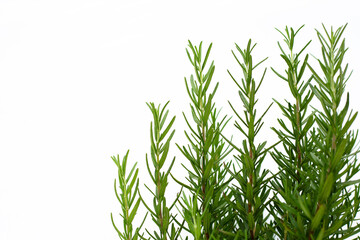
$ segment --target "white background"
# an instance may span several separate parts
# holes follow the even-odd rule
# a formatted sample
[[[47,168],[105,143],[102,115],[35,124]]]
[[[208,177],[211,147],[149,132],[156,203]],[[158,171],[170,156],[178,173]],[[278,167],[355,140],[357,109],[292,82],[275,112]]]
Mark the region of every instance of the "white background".
[[[173,142],[183,143],[185,125],[181,112],[189,113],[189,103],[184,84],[184,76],[188,77],[193,72],[185,52],[188,38],[196,45],[203,39],[205,47],[213,41],[213,49],[210,58],[215,60],[216,69],[213,82],[221,82],[216,96],[217,106],[223,108],[223,114],[232,115],[227,100],[241,109],[235,85],[227,74],[227,68],[238,77],[240,72],[231,54],[235,42],[244,48],[249,37],[259,44],[254,51],[255,60],[270,57],[259,70],[271,66],[283,73],[286,64],[280,59],[277,41],[283,41],[280,35],[274,28],[284,29],[286,25],[297,28],[305,24],[295,45],[299,48],[312,38],[309,51],[320,57],[319,45],[314,28],[321,29],[321,24],[337,27],[349,22],[345,35],[349,50],[345,58],[354,72],[348,84],[352,109],[360,111],[360,43],[360,16],[355,1],[205,1],[129,1],[113,0],[12,1],[0,0],[0,240],[6,240],[118,239],[110,221],[110,211],[116,215],[121,211],[113,192],[113,181],[116,176],[116,168],[109,156],[117,154],[123,155],[130,149],[129,161],[139,161],[141,180],[141,190],[146,180],[145,153],[149,151],[149,123],[152,117],[144,102],[153,101],[157,104],[170,100],[170,115],[177,115],[175,126],[177,131]],[[273,97],[281,101],[290,95],[286,83],[269,71],[260,92],[260,109],[266,108]],[[266,117],[266,123],[260,137],[273,144],[277,138],[269,127],[276,124],[276,118],[280,116],[275,105]],[[186,176],[179,163],[187,162],[173,144],[169,157],[176,155],[175,173],[181,180]],[[180,188],[171,181],[168,193],[170,200]],[[225,133],[239,137],[231,120]],[[271,158],[267,158],[264,167],[276,170]],[[143,218],[143,212],[139,212],[138,219]],[[354,125],[358,127],[360,122],[358,118]],[[315,65],[314,57],[309,62]]]

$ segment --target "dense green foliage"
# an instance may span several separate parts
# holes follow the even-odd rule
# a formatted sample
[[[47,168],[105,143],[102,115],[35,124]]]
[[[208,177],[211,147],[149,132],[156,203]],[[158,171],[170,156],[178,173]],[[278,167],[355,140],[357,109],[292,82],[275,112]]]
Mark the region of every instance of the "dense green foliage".
[[[111,219],[120,239],[193,239],[197,240],[220,239],[287,239],[321,240],[334,239],[354,239],[360,231],[358,212],[360,205],[360,165],[357,160],[358,148],[358,132],[352,125],[357,115],[350,108],[349,93],[345,94],[345,87],[350,75],[344,57],[347,50],[343,36],[346,25],[335,30],[323,27],[323,32],[316,31],[321,47],[321,57],[314,60],[316,64],[311,63],[307,50],[310,40],[296,52],[297,36],[303,26],[296,30],[286,27],[284,31],[278,30],[283,38],[286,48],[279,42],[280,56],[284,60],[285,72],[272,68],[276,80],[286,82],[291,98],[283,100],[277,97],[273,100],[282,113],[277,119],[278,125],[271,128],[277,136],[277,140],[261,138],[259,134],[272,103],[261,113],[257,113],[260,87],[265,78],[266,68],[259,80],[255,79],[255,71],[266,59],[253,63],[254,46],[250,39],[244,49],[236,45],[237,53],[231,51],[243,74],[240,79],[227,71],[237,87],[241,106],[228,102],[235,116],[236,140],[225,135],[224,130],[230,119],[226,115],[221,117],[213,99],[220,83],[212,84],[215,68],[214,61],[208,66],[212,44],[203,52],[202,43],[195,47],[189,40],[189,47],[186,52],[195,73],[184,81],[190,104],[190,115],[182,113],[188,129],[185,133],[186,143],[176,144],[181,154],[181,165],[188,173],[183,181],[170,174],[175,162],[175,157],[168,163],[167,158],[175,131],[172,127],[176,117],[165,123],[168,115],[167,104],[163,107],[148,102],[153,118],[150,124],[150,160],[146,154],[145,161],[152,186],[145,184],[153,198],[151,203],[142,197],[139,188],[138,170],[134,164],[129,174],[126,170],[128,152],[120,163],[119,156],[112,158],[118,169],[118,179],[114,184],[116,196],[121,205],[123,225],[122,229],[116,226],[112,214]],[[146,216],[138,216],[143,222],[135,229],[132,224],[142,201],[157,229],[141,229],[146,220]],[[182,188],[170,206],[166,200],[169,175]],[[278,167],[278,172],[272,173],[264,167],[271,157]],[[320,104],[320,108],[316,109],[314,104]],[[266,147],[269,140],[273,145]]]

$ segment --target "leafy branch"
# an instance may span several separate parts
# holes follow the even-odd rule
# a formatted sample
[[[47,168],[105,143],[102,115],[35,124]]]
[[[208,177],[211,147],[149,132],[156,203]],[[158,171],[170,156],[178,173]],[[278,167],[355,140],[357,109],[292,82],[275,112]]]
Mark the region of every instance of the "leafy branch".
[[[199,46],[195,46],[189,41],[189,49],[186,50],[190,61],[194,68],[196,76],[190,75],[190,84],[185,77],[186,88],[191,101],[190,107],[193,120],[195,125],[192,125],[184,113],[185,120],[191,132],[189,133],[185,131],[185,135],[189,143],[188,147],[178,145],[179,149],[190,163],[192,169],[186,168],[189,174],[187,178],[188,183],[183,183],[176,181],[189,190],[196,198],[188,198],[184,195],[182,199],[185,220],[188,224],[190,233],[197,239],[210,239],[210,237],[218,237],[218,231],[224,223],[220,221],[223,214],[223,207],[225,200],[222,196],[226,189],[228,182],[225,181],[226,172],[221,163],[231,150],[225,143],[220,134],[228,121],[225,116],[222,120],[218,121],[219,112],[215,107],[213,100],[215,94],[218,87],[218,82],[210,94],[208,92],[215,68],[213,61],[206,72],[205,71],[212,45],[208,47],[204,58],[202,58],[202,42]]]
[[[233,170],[227,169],[231,176],[236,180],[237,184],[232,186],[231,190],[234,200],[228,202],[236,212],[234,217],[237,222],[237,228],[233,230],[234,232],[233,236],[241,237],[241,239],[265,239],[271,235],[266,228],[266,221],[270,215],[263,212],[268,204],[267,199],[270,193],[270,189],[266,186],[269,180],[267,177],[269,171],[264,169],[261,173],[261,167],[268,150],[264,150],[266,142],[262,142],[256,145],[255,138],[264,124],[263,118],[270,108],[272,104],[271,103],[260,117],[256,117],[256,104],[258,101],[256,95],[264,79],[266,72],[266,68],[258,84],[253,77],[253,70],[266,60],[266,58],[256,64],[253,63],[252,52],[256,44],[252,45],[250,39],[245,49],[241,49],[236,43],[236,47],[242,58],[240,61],[233,50],[232,53],[242,70],[243,76],[240,84],[235,78],[228,69],[229,74],[239,89],[238,94],[243,104],[244,112],[243,116],[240,115],[233,105],[229,102],[231,108],[240,121],[235,121],[235,126],[245,137],[241,146],[236,146],[233,142],[229,142],[237,151],[238,155],[233,155],[241,169],[237,171],[233,164]]]
[[[315,121],[312,113],[306,114],[314,94],[309,87],[313,77],[303,80],[309,56],[308,54],[301,60],[301,55],[312,41],[307,42],[298,53],[294,51],[295,39],[297,35],[304,25],[295,31],[293,28],[286,27],[284,33],[277,29],[283,37],[287,47],[286,52],[278,41],[278,45],[281,52],[280,56],[285,61],[286,65],[285,75],[282,75],[272,68],[273,72],[279,77],[287,82],[293,98],[294,99],[283,104],[274,99],[285,117],[285,119],[277,119],[281,129],[272,128],[281,140],[285,153],[281,152],[278,148],[275,148],[271,155],[279,167],[279,174],[271,183],[274,190],[276,192],[270,212],[271,212],[277,224],[276,233],[280,238],[293,239],[302,239],[306,238],[306,231],[307,227],[310,223],[304,215],[302,208],[303,196],[308,196],[314,191],[309,184],[308,172],[313,175],[317,172],[309,158],[310,154],[314,151],[314,145],[312,137],[308,133],[312,130]],[[298,224],[292,224],[296,220]]]
[[[150,124],[150,133],[151,149],[150,153],[153,170],[151,170],[149,162],[148,155],[146,155],[146,163],[149,174],[155,187],[155,191],[151,191],[149,187],[145,184],[146,187],[153,196],[153,208],[150,208],[149,206],[140,195],[141,200],[150,213],[154,222],[158,226],[159,232],[154,231],[152,235],[148,229],[146,230],[150,237],[157,240],[165,240],[169,239],[171,240],[178,239],[182,228],[176,228],[173,221],[175,217],[170,212],[178,200],[180,193],[171,205],[170,207],[167,206],[165,193],[168,183],[168,177],[175,161],[175,156],[167,170],[163,171],[162,170],[166,161],[170,146],[171,140],[176,130],[170,130],[175,120],[175,115],[170,121],[166,127],[165,123],[169,112],[166,108],[169,102],[167,102],[164,107],[155,107],[154,103],[147,103],[147,104],[153,115],[153,120]],[[169,132],[171,134],[167,136]]]
[[[335,31],[326,29],[323,24],[324,35],[317,31],[317,35],[321,45],[322,59],[317,59],[323,75],[322,79],[312,66],[308,64],[316,82],[316,85],[311,86],[312,90],[322,106],[322,111],[316,110],[316,122],[318,126],[316,133],[313,133],[315,144],[318,150],[311,155],[313,161],[319,171],[317,176],[311,176],[317,193],[311,202],[313,207],[309,209],[308,216],[311,220],[311,226],[307,235],[309,239],[346,239],[360,232],[360,225],[355,223],[356,216],[359,209],[360,204],[359,200],[360,196],[359,187],[360,179],[354,179],[355,175],[360,172],[360,165],[357,161],[357,156],[352,154],[360,149],[355,149],[355,143],[359,132],[349,129],[357,116],[357,112],[353,114],[349,109],[349,94],[347,94],[345,103],[342,108],[340,105],[344,93],[346,84],[351,74],[347,75],[348,63],[344,66],[343,62],[346,51],[345,42],[342,36],[347,25],[340,27]],[[306,201],[303,208],[309,208]]]
[[[111,157],[118,169],[118,182],[120,191],[120,195],[118,192],[115,178],[114,185],[114,189],[116,197],[119,202],[121,206],[122,212],[121,216],[123,220],[123,231],[120,231],[118,227],[115,225],[112,213],[111,214],[111,219],[113,226],[118,234],[119,238],[123,240],[137,240],[140,236],[139,232],[146,218],[147,213],[144,219],[140,226],[135,229],[134,231],[132,223],[139,207],[140,203],[140,198],[137,196],[139,183],[138,174],[138,168],[136,168],[137,162],[133,165],[129,173],[126,172],[127,162],[129,151],[129,149],[121,162],[119,156],[119,155]]]

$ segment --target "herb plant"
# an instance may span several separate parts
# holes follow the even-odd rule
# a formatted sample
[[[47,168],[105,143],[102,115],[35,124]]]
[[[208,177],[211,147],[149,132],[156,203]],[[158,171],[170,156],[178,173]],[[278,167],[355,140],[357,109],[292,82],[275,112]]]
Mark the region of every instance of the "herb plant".
[[[225,177],[226,171],[222,164],[223,160],[231,150],[222,138],[220,134],[227,122],[226,116],[218,121],[219,112],[215,106],[213,99],[219,84],[217,83],[211,93],[208,92],[215,68],[213,61],[205,73],[206,65],[211,50],[212,44],[208,47],[204,58],[202,58],[202,42],[198,47],[189,42],[189,46],[191,53],[187,50],[187,54],[195,72],[195,77],[190,75],[190,87],[185,77],[186,88],[191,101],[190,108],[194,124],[192,125],[184,113],[183,115],[191,133],[184,132],[190,145],[181,147],[177,146],[189,162],[192,168],[190,169],[183,165],[188,171],[187,183],[177,182],[184,187],[189,190],[193,197],[188,199],[184,193],[182,206],[183,210],[183,216],[188,225],[187,230],[193,235],[195,239],[210,239],[210,237],[218,239],[220,235],[219,229],[223,227],[223,212],[226,201],[222,196],[226,189],[228,182]]]
[[[299,52],[294,52],[295,42],[295,38],[303,26],[296,31],[292,28],[285,27],[285,33],[278,30],[283,37],[288,51],[282,49],[282,45],[278,42],[282,57],[286,65],[285,75],[280,74],[274,69],[272,69],[277,76],[288,84],[292,96],[292,100],[285,100],[285,104],[280,103],[278,100],[274,100],[282,111],[284,118],[279,118],[278,122],[281,127],[280,129],[272,128],[278,136],[282,143],[283,153],[280,148],[276,148],[270,153],[279,167],[279,173],[271,183],[275,193],[270,210],[276,222],[276,235],[281,239],[302,239],[306,236],[307,226],[310,222],[304,215],[302,208],[303,196],[314,191],[309,184],[309,179],[306,173],[314,174],[312,164],[309,157],[314,150],[313,138],[308,133],[312,128],[315,120],[312,113],[307,115],[310,103],[314,95],[309,86],[312,77],[303,81],[304,74],[309,56],[308,53],[302,61],[301,54],[304,52],[311,41],[304,45]]]
[[[149,208],[150,204],[147,204],[141,196],[139,191],[140,198],[147,209],[150,212],[152,219],[158,227],[158,232],[154,231],[153,235],[147,228],[146,230],[150,237],[157,240],[177,239],[182,228],[175,228],[174,221],[174,217],[170,212],[176,203],[178,198],[177,197],[170,207],[167,206],[165,194],[168,183],[168,177],[175,161],[175,156],[166,171],[162,171],[168,155],[171,140],[176,130],[171,131],[170,136],[167,136],[175,120],[175,116],[171,119],[169,124],[166,127],[165,123],[169,112],[166,108],[168,101],[163,108],[155,107],[154,103],[149,103],[147,104],[153,115],[153,121],[150,125],[150,142],[151,140],[150,154],[153,171],[151,171],[148,157],[146,154],[146,163],[148,172],[155,187],[154,192],[145,184],[146,187],[153,196],[153,208]]]
[[[349,93],[345,94],[345,86],[351,75],[348,71],[348,65],[343,62],[347,50],[343,36],[346,25],[335,30],[323,27],[323,33],[316,31],[321,47],[321,58],[315,58],[317,64],[311,64],[307,50],[310,40],[296,52],[297,36],[303,26],[296,30],[286,27],[284,31],[279,31],[286,45],[278,43],[280,54],[285,64],[285,72],[272,68],[276,78],[285,81],[291,94],[289,100],[273,99],[283,115],[277,119],[279,125],[272,128],[278,138],[271,147],[266,147],[268,139],[260,139],[259,133],[263,126],[266,114],[272,103],[261,114],[257,114],[258,91],[265,77],[266,67],[260,80],[255,80],[255,71],[266,59],[254,64],[252,52],[255,46],[250,40],[243,50],[236,44],[237,53],[232,52],[243,73],[240,81],[228,71],[230,77],[236,84],[242,107],[229,103],[237,119],[234,126],[242,140],[240,144],[224,136],[223,131],[230,119],[225,115],[221,117],[214,100],[219,84],[211,85],[215,69],[214,62],[208,64],[212,43],[203,54],[202,43],[195,47],[189,40],[189,47],[186,52],[194,71],[189,80],[185,78],[185,85],[190,101],[191,118],[182,113],[188,129],[185,133],[186,143],[176,144],[183,158],[178,161],[187,172],[184,182],[170,174],[176,162],[175,157],[169,162],[167,158],[175,131],[172,127],[176,116],[167,121],[167,102],[164,106],[147,103],[154,119],[150,124],[150,154],[146,156],[146,166],[152,182],[145,185],[152,195],[152,203],[142,198],[136,162],[128,173],[126,168],[129,151],[121,161],[118,156],[112,158],[118,168],[118,178],[114,185],[116,196],[121,206],[122,229],[115,225],[112,213],[111,221],[120,239],[148,239],[165,240],[188,239],[203,240],[246,239],[255,240],[278,239],[290,240],[295,239],[311,240],[354,239],[360,231],[358,215],[360,204],[360,165],[357,157],[360,150],[358,146],[358,132],[353,125],[358,113],[351,110]],[[148,214],[136,229],[132,223],[142,202],[156,225],[156,230],[146,227],[146,238],[140,231]],[[182,188],[169,206],[166,192],[169,174]],[[269,158],[267,152],[278,166],[278,172],[270,174],[263,164]],[[176,208],[181,215],[173,214]],[[320,102],[320,108],[313,107]],[[234,151],[233,160],[229,154]]]
[[[269,201],[267,201],[270,191],[269,187],[267,186],[268,180],[267,176],[269,172],[268,170],[261,171],[261,167],[266,155],[267,149],[265,149],[266,141],[256,144],[255,139],[263,125],[263,118],[271,106],[271,104],[260,117],[256,117],[256,104],[259,100],[255,97],[265,76],[266,70],[265,68],[260,82],[256,83],[253,76],[253,72],[265,59],[256,64],[253,64],[252,52],[256,44],[252,45],[250,39],[246,48],[242,50],[236,43],[236,47],[243,60],[239,60],[234,51],[231,52],[243,71],[243,77],[240,84],[228,70],[228,72],[239,89],[238,93],[243,105],[244,111],[243,117],[229,101],[229,103],[233,111],[240,121],[235,121],[235,126],[245,138],[240,146],[236,146],[232,141],[228,141],[238,154],[234,156],[240,170],[236,170],[234,165],[233,170],[227,169],[235,180],[237,184],[230,187],[233,200],[228,202],[235,211],[234,217],[237,226],[232,229],[232,235],[239,239],[266,239],[269,233],[266,228],[265,222],[269,216],[264,211]]]
[[[119,155],[111,157],[118,169],[118,182],[120,191],[120,195],[118,192],[116,178],[114,184],[115,195],[121,206],[122,212],[121,216],[123,220],[123,231],[120,231],[118,227],[114,224],[113,216],[111,213],[111,219],[113,226],[118,234],[119,238],[123,240],[136,240],[140,238],[139,236],[141,236],[139,232],[146,218],[145,215],[144,220],[141,225],[134,230],[132,223],[139,207],[140,202],[140,198],[138,196],[138,189],[139,183],[137,163],[133,165],[129,173],[126,172],[129,149],[121,162],[120,161]]]
[[[335,31],[326,29],[323,25],[325,36],[317,31],[318,38],[321,44],[322,59],[316,59],[321,69],[321,75],[314,70],[314,68],[308,65],[314,77],[316,84],[312,86],[312,90],[322,106],[322,110],[316,110],[317,131],[313,135],[314,140],[317,151],[311,154],[311,158],[314,163],[317,174],[308,175],[316,194],[310,198],[308,196],[304,202],[304,209],[306,210],[307,216],[311,221],[311,225],[307,235],[309,239],[347,239],[353,236],[360,231],[360,225],[355,222],[360,205],[359,198],[360,198],[359,187],[360,179],[356,178],[355,174],[359,172],[360,166],[357,160],[357,156],[358,148],[355,148],[358,132],[350,129],[358,113],[349,112],[349,94],[344,98],[345,86],[352,73],[348,74],[348,63],[344,66],[343,62],[346,51],[345,42],[342,35],[346,27],[346,25],[339,28]],[[342,107],[341,100],[346,100]]]

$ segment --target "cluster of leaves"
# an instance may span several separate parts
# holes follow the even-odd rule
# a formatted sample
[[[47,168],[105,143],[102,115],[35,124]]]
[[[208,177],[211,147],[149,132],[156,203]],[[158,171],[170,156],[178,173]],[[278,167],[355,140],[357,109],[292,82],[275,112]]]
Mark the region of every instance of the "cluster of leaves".
[[[305,81],[302,79],[307,66],[308,56],[307,54],[302,62],[300,57],[311,41],[308,42],[298,53],[294,52],[295,37],[303,26],[297,30],[285,28],[285,33],[278,30],[284,38],[289,53],[286,53],[278,41],[278,45],[281,51],[281,56],[286,64],[285,77],[272,68],[274,73],[282,79],[287,82],[293,99],[289,101],[285,99],[286,105],[274,99],[285,117],[285,119],[277,119],[281,129],[272,128],[278,136],[281,141],[284,152],[275,147],[271,153],[272,157],[279,167],[280,171],[271,183],[273,188],[276,193],[269,209],[275,219],[277,231],[277,235],[281,238],[292,239],[301,239],[306,237],[303,226],[307,224],[306,220],[302,219],[300,208],[302,201],[302,195],[312,192],[307,173],[312,171],[313,165],[309,158],[310,153],[314,151],[314,145],[312,137],[308,133],[313,126],[315,120],[313,114],[306,115],[311,101],[314,95],[309,86],[312,76]]]
[[[322,106],[322,111],[316,109],[316,116],[317,130],[313,137],[316,149],[310,156],[316,170],[313,174],[317,173],[316,177],[308,174],[315,193],[312,198],[308,197],[304,200],[304,209],[307,213],[306,217],[311,219],[310,231],[308,233],[309,238],[320,239],[346,239],[360,232],[359,224],[355,224],[356,218],[360,205],[360,195],[359,188],[360,179],[354,180],[355,174],[360,171],[360,165],[357,161],[357,151],[354,151],[358,132],[350,129],[351,126],[357,116],[357,112],[353,114],[349,109],[349,94],[347,94],[346,101],[343,107],[340,106],[346,83],[351,74],[347,75],[348,64],[343,66],[344,55],[347,50],[345,46],[345,39],[342,39],[342,35],[345,29],[346,25],[339,28],[334,32],[332,28],[329,32],[324,26],[325,37],[317,30],[317,34],[322,47],[322,60],[317,59],[323,74],[323,79],[309,64],[309,67],[316,81],[316,85],[312,86],[312,90]]]
[[[326,38],[317,30],[317,34],[322,47],[322,61],[317,59],[323,74],[323,78],[308,64],[308,55],[306,55],[300,68],[300,55],[310,42],[306,44],[299,53],[293,54],[294,39],[301,28],[296,31],[286,28],[285,33],[281,33],[284,37],[290,52],[286,55],[279,43],[281,54],[287,65],[286,76],[282,76],[274,70],[278,76],[288,82],[292,94],[294,98],[294,103],[287,102],[286,107],[275,100],[290,123],[290,128],[282,119],[278,120],[283,130],[273,128],[282,141],[285,153],[275,149],[272,154],[274,160],[278,163],[280,171],[278,175],[272,183],[273,188],[276,193],[271,210],[276,222],[276,233],[280,239],[347,239],[352,237],[360,231],[359,225],[355,224],[359,206],[359,186],[360,180],[352,180],[360,169],[354,150],[357,136],[357,132],[349,130],[358,113],[348,115],[349,103],[349,94],[342,109],[339,107],[348,77],[347,73],[348,65],[343,68],[342,62],[346,51],[345,40],[340,41],[346,25],[334,32],[332,28],[330,32],[324,27]],[[322,110],[316,109],[306,117],[306,112],[314,95],[321,102]],[[310,70],[312,75],[307,81],[300,81],[307,66]],[[310,82],[315,78],[315,85]]]
[[[168,125],[164,127],[165,122],[169,112],[166,108],[169,102],[167,102],[163,108],[160,108],[160,104],[156,109],[154,103],[148,103],[148,106],[152,113],[153,117],[153,121],[150,125],[151,155],[151,158],[154,171],[151,171],[147,154],[146,157],[146,163],[148,172],[155,187],[155,191],[152,191],[145,183],[145,187],[149,190],[153,197],[153,208],[150,208],[149,206],[140,195],[140,198],[147,209],[150,212],[152,219],[156,224],[158,226],[159,232],[150,233],[148,229],[146,230],[150,237],[157,240],[178,239],[181,229],[182,228],[176,228],[173,222],[175,218],[170,212],[177,201],[176,198],[169,208],[166,203],[166,198],[165,194],[168,183],[168,177],[175,161],[175,156],[172,160],[169,167],[165,172],[161,171],[164,166],[170,147],[170,142],[176,130],[173,130],[167,138],[166,137],[170,130],[175,120],[175,116],[173,117]],[[168,230],[171,223],[171,231]]]
[[[187,50],[188,57],[195,70],[196,80],[192,74],[190,77],[190,88],[186,77],[185,80],[186,88],[191,101],[190,107],[194,124],[192,126],[184,113],[183,115],[190,130],[189,134],[185,131],[189,144],[188,146],[178,147],[191,165],[191,169],[187,168],[183,163],[183,167],[188,171],[187,183],[177,182],[190,191],[191,195],[196,197],[188,199],[184,193],[181,204],[183,210],[183,216],[188,225],[186,229],[197,239],[208,239],[212,238],[219,239],[221,234],[218,230],[228,226],[224,206],[227,202],[223,197],[229,181],[226,180],[226,171],[222,164],[223,160],[231,151],[220,134],[228,121],[226,116],[218,121],[219,112],[216,108],[213,99],[218,87],[218,82],[215,86],[212,92],[208,94],[209,88],[215,68],[213,61],[205,74],[204,72],[212,45],[208,47],[204,59],[202,59],[202,42],[198,47],[189,42],[189,46],[191,53]]]
[[[186,51],[195,74],[190,76],[189,82],[185,77],[185,85],[190,101],[191,119],[183,113],[188,129],[185,133],[187,143],[183,146],[175,144],[187,161],[181,164],[188,174],[182,182],[170,174],[176,158],[165,164],[175,130],[171,130],[175,117],[165,124],[168,115],[167,102],[163,108],[152,103],[147,104],[153,115],[153,120],[150,124],[150,161],[146,154],[146,166],[154,188],[144,185],[153,196],[152,205],[140,196],[138,170],[135,164],[127,176],[126,172],[127,152],[121,164],[118,156],[113,159],[118,168],[118,187],[115,180],[115,193],[122,207],[123,231],[117,228],[111,215],[112,223],[121,239],[182,239],[187,233],[196,240],[221,239],[302,239],[307,240],[348,239],[360,232],[357,216],[360,205],[360,180],[357,175],[360,171],[357,155],[359,151],[356,147],[358,132],[351,129],[357,114],[349,110],[349,94],[347,94],[345,103],[341,104],[347,81],[351,74],[347,74],[348,64],[344,66],[343,61],[347,49],[342,35],[346,25],[334,31],[324,28],[325,35],[316,31],[321,45],[322,59],[316,59],[319,65],[320,73],[308,63],[309,55],[302,57],[311,41],[307,42],[299,51],[295,52],[295,39],[302,27],[296,30],[286,27],[284,32],[278,30],[284,39],[286,49],[279,43],[280,55],[286,64],[285,75],[272,68],[275,75],[286,82],[292,97],[284,102],[274,99],[283,114],[283,118],[278,118],[279,128],[271,127],[280,140],[267,148],[267,142],[259,138],[258,134],[263,126],[265,116],[272,104],[261,114],[257,116],[258,91],[265,77],[266,67],[259,82],[254,79],[254,71],[266,58],[254,65],[252,52],[255,46],[250,39],[245,49],[235,46],[241,58],[232,50],[233,55],[242,70],[243,75],[240,82],[228,71],[237,87],[242,106],[238,107],[229,102],[236,117],[235,126],[243,140],[238,144],[230,138],[224,136],[223,131],[230,119],[226,116],[219,118],[220,112],[215,106],[214,97],[219,85],[210,90],[215,68],[214,61],[207,67],[212,44],[202,54],[202,43],[195,47],[189,40],[189,47]],[[151,232],[147,227],[145,233],[139,233],[146,216],[140,226],[133,230],[132,222],[142,201],[158,230]],[[182,188],[170,206],[167,205],[166,196],[169,174]],[[262,166],[268,152],[278,166],[278,173],[271,173]],[[321,109],[310,109],[316,99],[321,103]],[[175,206],[183,219],[177,219],[177,214],[173,214]],[[166,164],[168,170],[162,170]],[[117,186],[122,193],[118,194]]]
[[[244,108],[244,116],[243,118],[229,101],[229,103],[233,111],[240,121],[235,121],[235,126],[245,138],[239,146],[230,141],[231,146],[237,151],[238,155],[233,155],[240,170],[236,170],[234,163],[233,170],[227,170],[236,181],[237,185],[234,184],[231,188],[231,195],[233,199],[228,198],[230,204],[236,212],[234,218],[236,221],[236,225],[228,235],[243,239],[268,239],[272,234],[268,232],[265,224],[270,214],[263,213],[268,204],[267,200],[271,190],[266,186],[269,180],[267,177],[269,171],[264,169],[261,173],[261,167],[266,155],[267,149],[265,149],[266,142],[262,142],[257,145],[255,143],[255,138],[264,124],[263,118],[271,106],[271,104],[260,117],[256,118],[256,104],[258,101],[256,95],[265,76],[266,68],[258,85],[253,78],[253,70],[266,60],[266,58],[253,66],[252,52],[256,44],[252,45],[249,39],[247,47],[243,51],[236,43],[236,47],[243,60],[241,62],[232,50],[233,55],[243,71],[243,77],[240,85],[228,70],[228,72],[239,89],[238,93]]]
[[[120,204],[122,209],[122,214],[119,214],[123,220],[123,231],[120,231],[118,227],[114,223],[113,215],[111,213],[111,220],[114,227],[120,239],[125,240],[133,239],[134,240],[140,239],[139,231],[141,228],[146,218],[145,215],[144,220],[141,225],[134,230],[132,223],[139,207],[140,202],[140,198],[138,196],[138,188],[139,184],[138,173],[138,168],[136,168],[137,163],[135,163],[128,174],[126,173],[128,154],[129,156],[129,149],[121,162],[120,161],[119,155],[111,157],[118,169],[118,179],[120,194],[118,192],[115,178],[114,183],[114,188],[116,197]]]

